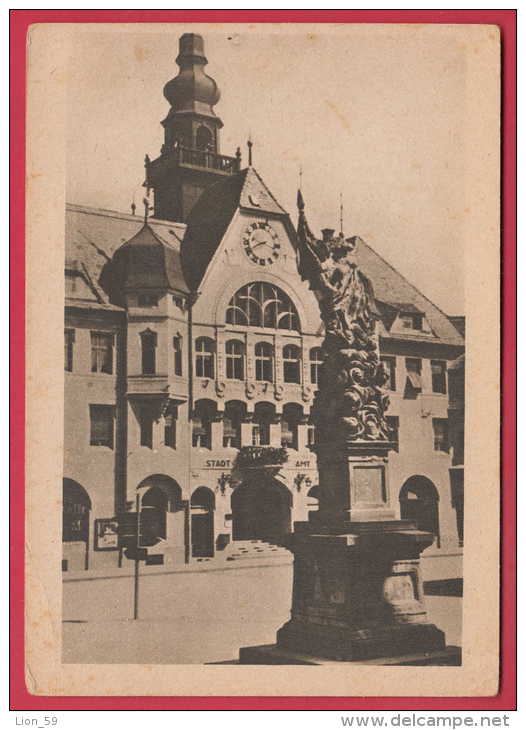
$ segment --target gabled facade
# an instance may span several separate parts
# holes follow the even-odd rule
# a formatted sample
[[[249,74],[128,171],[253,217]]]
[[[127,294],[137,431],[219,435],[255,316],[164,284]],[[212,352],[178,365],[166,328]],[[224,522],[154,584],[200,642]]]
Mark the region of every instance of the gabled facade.
[[[241,170],[239,154],[226,166],[217,162],[220,122],[211,109],[219,97],[216,84],[203,73],[203,39],[193,34],[182,36],[178,62],[182,71],[166,93],[172,109],[164,123],[166,137],[159,161],[147,165],[147,184],[155,190],[155,213],[152,219],[71,205],[67,207],[66,264],[65,382],[64,570],[117,568],[120,562],[110,518],[135,508],[137,502],[160,518],[161,539],[152,550],[167,567],[199,559],[239,559],[276,553],[278,537],[317,506],[317,461],[309,448],[314,436],[309,417],[321,365],[321,325],[315,297],[297,273],[295,230],[289,217],[252,165]],[[389,489],[398,495],[400,513],[437,535],[431,553],[459,551],[458,492],[453,500],[450,480],[447,369],[463,352],[463,337],[444,314],[360,239],[357,246],[358,263],[373,283],[380,320],[379,333],[382,356],[389,374],[390,422],[398,448],[391,456]],[[271,468],[246,467],[250,460],[278,451],[281,456]],[[209,125],[214,147],[203,152],[196,137],[202,124]],[[194,153],[191,163],[181,163],[179,147]],[[241,448],[246,466],[234,468]]]

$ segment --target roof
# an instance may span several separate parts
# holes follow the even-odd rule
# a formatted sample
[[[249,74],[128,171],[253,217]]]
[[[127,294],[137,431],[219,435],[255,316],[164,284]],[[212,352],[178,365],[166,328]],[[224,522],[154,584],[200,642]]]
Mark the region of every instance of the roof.
[[[277,201],[266,186],[254,168],[249,167],[210,186],[204,191],[191,211],[181,249],[182,268],[188,285],[194,290],[198,288],[211,260],[215,253],[237,209],[282,217],[294,240],[295,234],[288,214]]]
[[[389,301],[384,303],[396,310],[397,313],[408,314],[423,314],[423,312],[419,309],[412,303],[400,303]]]
[[[356,253],[357,263],[365,275],[371,280],[376,300],[385,303],[391,302],[390,306],[400,311],[424,313],[429,324],[437,339],[447,344],[459,346],[464,346],[464,339],[445,313],[429,300],[413,285],[406,280],[397,270],[361,239],[357,236]],[[412,334],[402,337],[406,339],[420,339]],[[388,337],[398,339],[402,336],[389,334]],[[403,305],[393,303],[403,301]]]
[[[465,337],[465,315],[453,315],[448,317],[450,320],[463,337]]]
[[[101,282],[106,291],[112,292],[112,300],[123,304],[122,294],[129,290],[154,289],[154,290],[165,289],[183,292],[188,292],[180,267],[178,252],[145,222],[140,230],[127,242],[118,248],[114,254],[112,261],[106,264],[101,273]]]
[[[110,210],[70,204],[66,204],[66,228],[65,232],[66,260],[76,262],[97,289],[97,294],[102,303],[109,303],[108,295],[99,286],[102,269],[109,262],[116,250],[139,234],[144,225],[143,218]],[[185,226],[179,223],[149,219],[148,224],[157,245],[163,245],[171,260],[170,267],[174,271],[171,282],[176,289],[187,291],[181,267],[179,250],[181,241],[184,235]]]
[[[66,211],[66,257],[69,263],[87,279],[96,293],[95,297],[101,305],[109,304],[109,299],[99,284],[103,268],[118,248],[134,247],[140,249],[146,240],[154,250],[156,246],[169,257],[166,283],[182,292],[197,288],[237,208],[263,212],[281,217],[291,234],[291,239],[296,245],[296,236],[288,215],[271,194],[253,168],[248,168],[213,185],[203,193],[192,210],[187,226],[174,222],[149,219],[146,231],[142,217],[119,213],[115,211],[68,204]],[[465,339],[453,323],[461,317],[448,317],[367,244],[357,237],[356,254],[358,264],[372,282],[376,298],[383,313],[387,315],[387,310],[423,312],[435,336],[434,341],[462,347]],[[419,339],[417,335],[389,334],[388,338]],[[73,301],[70,297],[67,305],[72,306]]]

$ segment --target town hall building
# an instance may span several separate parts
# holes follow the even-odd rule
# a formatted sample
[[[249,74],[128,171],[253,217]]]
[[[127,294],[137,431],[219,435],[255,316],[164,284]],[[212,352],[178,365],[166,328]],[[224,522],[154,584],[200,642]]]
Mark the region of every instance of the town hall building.
[[[320,347],[323,337],[317,301],[298,273],[296,231],[289,214],[271,194],[272,181],[263,181],[249,158],[245,167],[239,150],[230,157],[220,152],[221,119],[214,110],[220,96],[216,82],[205,73],[204,41],[192,32],[180,37],[179,74],[163,88],[170,108],[163,122],[164,142],[157,159],[145,159],[145,186],[154,205],[130,214],[69,204],[66,211],[66,286],[64,348],[65,392],[65,448],[63,506],[63,571],[106,570],[128,565],[118,541],[116,516],[140,510],[154,516],[157,533],[149,550],[149,562],[168,568],[196,561],[247,560],[284,554],[279,540],[318,506],[316,458],[310,448],[316,438],[310,415],[323,361]],[[436,535],[427,554],[457,554],[462,544],[463,502],[463,410],[459,410],[463,390],[456,387],[454,408],[448,396],[448,384],[460,371],[465,342],[460,327],[360,239],[356,253],[360,268],[372,282],[379,314],[379,338],[390,398],[388,417],[396,450],[390,453],[388,490],[395,496],[400,515]],[[453,465],[450,426],[452,412],[458,447]],[[327,228],[322,235],[329,240],[335,233]]]

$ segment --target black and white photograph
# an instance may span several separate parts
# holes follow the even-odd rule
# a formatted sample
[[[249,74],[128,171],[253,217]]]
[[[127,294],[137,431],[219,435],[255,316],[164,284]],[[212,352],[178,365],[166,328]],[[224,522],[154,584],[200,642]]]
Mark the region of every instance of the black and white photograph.
[[[472,455],[465,408],[475,390],[483,349],[477,299],[497,309],[487,342],[498,341],[498,281],[486,259],[498,256],[498,138],[490,136],[498,116],[498,29],[433,25],[263,26],[175,24],[171,26],[75,26],[64,45],[64,284],[63,318],[64,344],[61,531],[52,536],[61,554],[47,565],[61,583],[60,662],[65,665],[107,665],[115,677],[120,665],[199,665],[237,676],[278,665],[348,667],[350,671],[414,671],[423,677],[435,667],[464,667],[464,641],[478,641],[463,600],[486,594],[464,571],[475,569],[486,514],[476,499],[498,502],[498,447]],[[480,121],[472,113],[481,85],[472,64],[478,53],[488,79]],[[482,434],[492,418],[476,416],[468,425]],[[479,256],[473,232],[489,219]],[[488,583],[499,567],[486,561]],[[498,524],[487,544],[498,545]],[[489,638],[499,635],[496,613]],[[487,179],[473,173],[486,165]]]

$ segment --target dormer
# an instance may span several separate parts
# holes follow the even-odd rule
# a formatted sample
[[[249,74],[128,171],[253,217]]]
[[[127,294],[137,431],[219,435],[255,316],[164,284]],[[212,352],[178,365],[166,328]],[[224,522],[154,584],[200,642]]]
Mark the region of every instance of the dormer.
[[[382,316],[382,320],[386,331],[390,334],[400,335],[408,337],[436,337],[426,318],[425,312],[417,308],[414,304],[408,303],[378,302],[378,306]]]

